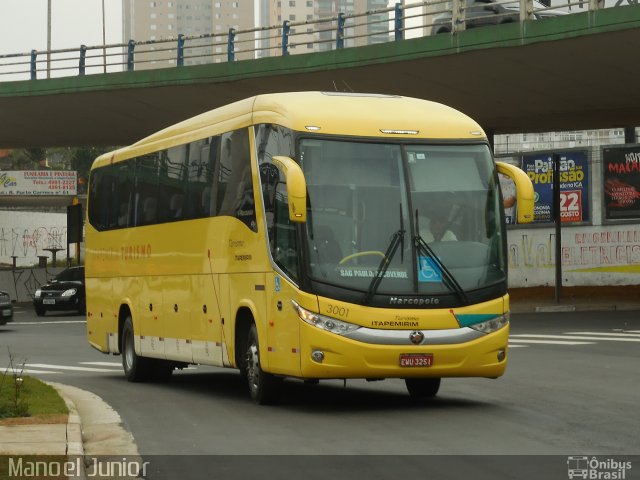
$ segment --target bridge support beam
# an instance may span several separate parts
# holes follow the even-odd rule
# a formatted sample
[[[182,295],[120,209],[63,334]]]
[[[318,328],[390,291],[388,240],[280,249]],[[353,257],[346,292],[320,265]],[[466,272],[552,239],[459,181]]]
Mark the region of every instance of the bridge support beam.
[[[633,144],[637,142],[636,133],[636,128],[634,127],[625,127],[624,130],[625,140],[625,144]]]

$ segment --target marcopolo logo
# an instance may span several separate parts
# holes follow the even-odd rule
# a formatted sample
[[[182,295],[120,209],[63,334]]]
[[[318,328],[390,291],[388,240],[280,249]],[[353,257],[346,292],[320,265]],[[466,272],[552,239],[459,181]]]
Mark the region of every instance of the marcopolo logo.
[[[579,478],[583,479],[604,480],[626,480],[627,470],[632,469],[632,462],[619,460],[610,458],[602,459],[597,457],[579,456],[569,456],[567,460],[568,476],[569,479]]]

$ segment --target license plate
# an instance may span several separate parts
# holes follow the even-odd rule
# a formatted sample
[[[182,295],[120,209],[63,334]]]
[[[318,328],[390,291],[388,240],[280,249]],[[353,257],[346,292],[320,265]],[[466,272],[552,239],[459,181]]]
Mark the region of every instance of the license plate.
[[[400,367],[429,367],[433,365],[433,354],[400,354]]]
[[[3,310],[2,311],[2,315],[5,316],[10,316],[11,314],[11,309],[5,309]]]
[[[43,304],[48,305],[54,305],[55,303],[55,299],[43,299]]]

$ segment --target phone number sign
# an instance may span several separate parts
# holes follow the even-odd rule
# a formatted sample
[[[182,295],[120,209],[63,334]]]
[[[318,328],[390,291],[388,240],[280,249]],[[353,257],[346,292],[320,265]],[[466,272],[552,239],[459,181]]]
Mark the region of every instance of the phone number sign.
[[[11,196],[34,196],[57,195],[77,195],[77,171],[39,170],[35,171],[0,171],[0,195]]]

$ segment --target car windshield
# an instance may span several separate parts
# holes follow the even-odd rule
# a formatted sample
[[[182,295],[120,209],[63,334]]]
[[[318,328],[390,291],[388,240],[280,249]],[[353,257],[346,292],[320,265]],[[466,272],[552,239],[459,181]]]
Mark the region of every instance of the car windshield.
[[[309,271],[314,280],[365,292],[375,289],[379,294],[421,293],[430,295],[452,293],[459,289],[471,290],[505,280],[505,273],[498,187],[492,158],[487,145],[431,145],[368,143],[304,138],[300,145],[300,161],[307,181],[309,210],[306,231]],[[428,243],[428,248],[421,247],[421,242]]]
[[[80,282],[84,280],[84,270],[80,268],[73,268],[69,269],[66,269],[59,273],[55,278],[56,281],[61,282],[66,282],[73,281]]]

